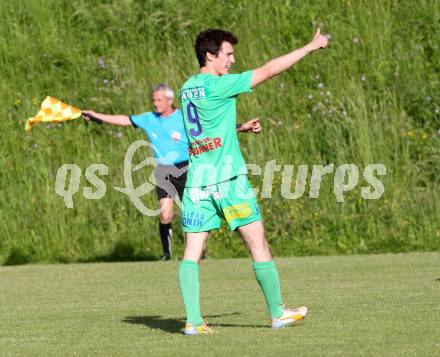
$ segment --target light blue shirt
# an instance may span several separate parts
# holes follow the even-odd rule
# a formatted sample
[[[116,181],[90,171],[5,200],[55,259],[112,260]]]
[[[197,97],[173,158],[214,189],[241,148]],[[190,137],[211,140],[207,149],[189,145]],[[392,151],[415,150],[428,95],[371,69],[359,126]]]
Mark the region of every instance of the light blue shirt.
[[[181,110],[177,109],[167,117],[161,117],[160,114],[153,112],[148,112],[130,117],[131,121],[134,126],[144,130],[153,146],[153,155],[160,165],[172,165],[189,160],[188,140],[186,136]]]

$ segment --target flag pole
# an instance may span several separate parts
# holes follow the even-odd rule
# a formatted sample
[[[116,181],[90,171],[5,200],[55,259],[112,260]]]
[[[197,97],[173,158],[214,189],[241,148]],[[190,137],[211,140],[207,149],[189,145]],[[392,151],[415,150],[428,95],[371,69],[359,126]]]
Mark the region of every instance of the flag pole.
[[[83,116],[88,118],[92,121],[96,122],[98,124],[102,124],[103,122],[102,120],[88,113],[82,112],[82,114]]]

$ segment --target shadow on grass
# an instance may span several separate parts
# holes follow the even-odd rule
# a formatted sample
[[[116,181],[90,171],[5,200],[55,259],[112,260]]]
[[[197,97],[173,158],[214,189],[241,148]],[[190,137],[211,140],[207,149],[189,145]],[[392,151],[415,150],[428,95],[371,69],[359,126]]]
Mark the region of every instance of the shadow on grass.
[[[31,263],[34,261],[34,257],[35,253],[31,248],[25,247],[13,247],[9,252],[9,253],[3,264],[5,266],[18,265],[22,265],[26,264]]]
[[[142,251],[129,242],[119,241],[115,245],[111,251],[106,254],[100,255],[93,255],[85,258],[59,254],[46,262],[74,263],[83,263],[106,262],[118,262],[141,261],[155,261],[159,260],[159,256],[158,256]],[[22,265],[37,262],[38,258],[37,254],[32,247],[12,247],[10,250],[8,255],[2,265],[6,266],[17,265]]]
[[[185,318],[168,318],[157,315],[152,316],[129,316],[124,319],[123,322],[132,324],[136,324],[143,325],[149,328],[154,329],[159,329],[166,332],[171,333],[182,333],[185,322]],[[214,327],[237,327],[256,328],[267,327],[267,325],[255,324],[242,324],[220,323],[209,323],[209,326]],[[205,316],[207,320],[214,318],[229,316],[239,315],[242,313],[236,312],[227,314],[211,315]]]
[[[161,316],[128,316],[122,321],[126,323],[143,325],[152,329],[159,329],[166,332],[171,333],[181,333],[183,326],[185,323],[185,319],[181,318],[165,318]]]
[[[84,259],[78,259],[78,262],[88,263],[95,262],[116,262],[139,261],[154,261],[158,260],[158,256],[143,252],[144,251],[139,251],[128,242],[119,241],[115,245],[113,249],[109,253],[104,255],[94,256]]]

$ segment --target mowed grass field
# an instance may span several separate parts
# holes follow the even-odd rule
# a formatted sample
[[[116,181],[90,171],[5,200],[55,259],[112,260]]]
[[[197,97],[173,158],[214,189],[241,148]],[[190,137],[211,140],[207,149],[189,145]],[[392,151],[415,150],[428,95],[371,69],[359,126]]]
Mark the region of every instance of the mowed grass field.
[[[307,304],[310,310],[309,318],[300,325],[277,331],[270,330],[263,297],[253,276],[250,261],[246,259],[206,260],[201,266],[202,310],[210,324],[217,333],[212,335],[186,337],[179,332],[185,321],[177,283],[178,262],[153,262],[58,265],[34,265],[0,268],[0,355],[40,356],[63,355],[123,356],[144,355],[349,355],[424,355],[440,355],[440,308],[439,304],[440,288],[439,253],[410,253],[412,254],[358,256],[281,258],[277,260],[285,302],[292,305]]]

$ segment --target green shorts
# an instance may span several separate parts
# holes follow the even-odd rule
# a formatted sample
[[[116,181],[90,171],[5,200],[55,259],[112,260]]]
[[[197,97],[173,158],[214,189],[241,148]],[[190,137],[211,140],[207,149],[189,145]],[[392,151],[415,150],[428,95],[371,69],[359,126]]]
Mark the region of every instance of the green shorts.
[[[186,187],[183,195],[182,204],[182,226],[184,232],[205,232],[220,228],[222,217],[226,220],[231,230],[235,230],[239,227],[255,221],[262,221],[261,216],[254,192],[250,185],[246,175],[242,175],[231,178],[227,181],[212,185],[196,188]]]

